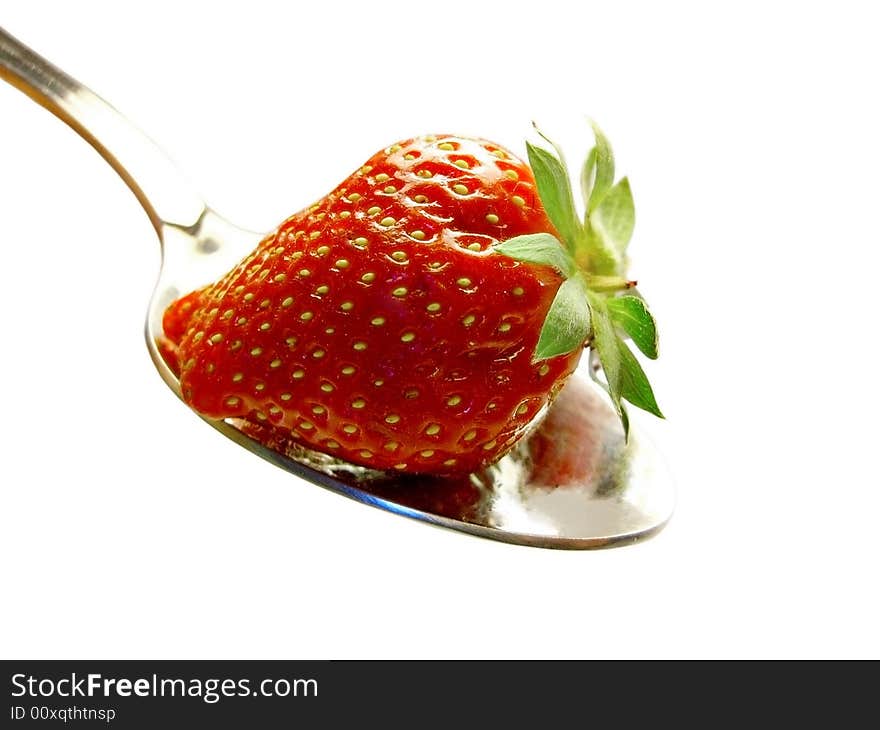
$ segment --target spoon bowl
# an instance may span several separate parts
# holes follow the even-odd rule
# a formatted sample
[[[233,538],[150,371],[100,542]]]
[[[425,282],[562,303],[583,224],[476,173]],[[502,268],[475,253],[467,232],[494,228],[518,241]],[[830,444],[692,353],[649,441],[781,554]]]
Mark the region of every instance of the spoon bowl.
[[[264,426],[236,419],[202,420],[241,446],[303,480],[373,506],[439,526],[505,542],[551,548],[589,549],[629,544],[657,533],[667,522],[675,505],[672,481],[657,450],[634,423],[626,442],[619,421],[604,392],[592,381],[599,367],[594,358],[585,359],[534,431],[501,460],[482,471],[453,478],[437,478],[376,472],[339,461],[266,431]],[[162,249],[162,267],[148,307],[145,330],[148,349],[160,376],[180,399],[180,383],[159,352],[163,311],[176,299],[222,276],[258,244],[261,234],[235,226],[208,207],[155,144],[107,102],[0,28],[0,76],[60,118],[91,144],[119,174],[139,200],[156,230]]]

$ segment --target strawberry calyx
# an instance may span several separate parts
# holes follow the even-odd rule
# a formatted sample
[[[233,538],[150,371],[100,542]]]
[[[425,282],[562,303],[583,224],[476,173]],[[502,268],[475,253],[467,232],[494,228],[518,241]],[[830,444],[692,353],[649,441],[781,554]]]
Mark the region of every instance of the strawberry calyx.
[[[656,323],[645,302],[634,289],[636,283],[626,277],[627,249],[634,229],[635,213],[631,188],[626,176],[614,183],[615,169],[612,146],[597,125],[593,123],[594,144],[581,167],[580,184],[584,213],[580,216],[576,209],[570,174],[561,149],[535,127],[539,135],[552,147],[551,151],[527,142],[528,156],[541,201],[560,238],[548,232],[513,237],[496,246],[494,251],[519,261],[553,267],[564,279],[545,318],[533,357],[536,362],[572,352],[587,345],[594,350],[602,366],[604,381],[598,381],[607,391],[628,435],[629,421],[624,401],[663,418],[647,376],[625,340],[629,339],[650,360],[658,357],[658,340]]]

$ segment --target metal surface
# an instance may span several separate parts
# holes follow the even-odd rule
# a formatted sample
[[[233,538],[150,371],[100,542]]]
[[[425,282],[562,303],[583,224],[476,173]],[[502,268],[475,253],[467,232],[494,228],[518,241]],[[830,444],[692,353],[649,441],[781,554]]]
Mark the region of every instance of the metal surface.
[[[621,427],[603,392],[589,380],[587,358],[532,434],[499,462],[484,471],[452,479],[383,474],[348,465],[276,437],[271,450],[255,439],[268,440],[255,424],[233,421],[204,421],[240,445],[305,480],[370,505],[436,525],[506,542],[553,548],[598,548],[631,543],[660,531],[670,517],[674,502],[673,484],[657,452],[634,425],[628,444],[624,442]],[[164,381],[180,397],[179,384],[156,348],[163,310],[174,299],[219,277],[256,245],[259,234],[236,227],[213,212],[187,184],[160,149],[109,104],[0,28],[0,76],[52,112],[93,145],[131,188],[150,218],[162,244],[162,267],[147,313],[146,338],[151,357]]]

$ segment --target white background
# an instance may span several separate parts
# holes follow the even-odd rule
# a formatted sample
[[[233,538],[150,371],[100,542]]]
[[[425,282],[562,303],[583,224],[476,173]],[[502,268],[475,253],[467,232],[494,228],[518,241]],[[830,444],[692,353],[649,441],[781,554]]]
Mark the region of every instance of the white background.
[[[310,3],[283,11],[280,3],[3,3],[0,24],[109,99],[164,147],[217,209],[242,225],[264,230],[328,190],[378,148],[409,135],[448,130],[487,136],[520,150],[531,120],[596,117],[615,144],[620,169],[632,179],[639,219],[632,247],[633,269],[661,322],[662,357],[648,369],[668,421],[646,424],[671,464],[678,486],[678,513],[660,537],[630,548],[588,553],[543,551],[478,540],[375,511],[299,481],[221,438],[180,404],[155,374],[142,339],[142,320],[159,262],[155,235],[130,192],[88,145],[25,96],[0,83],[0,402],[3,430],[0,470],[0,654],[6,658],[880,657],[877,562],[880,484],[877,474],[876,298],[880,148],[877,78],[880,56],[868,3],[582,3],[546,1],[535,3],[418,2]]]

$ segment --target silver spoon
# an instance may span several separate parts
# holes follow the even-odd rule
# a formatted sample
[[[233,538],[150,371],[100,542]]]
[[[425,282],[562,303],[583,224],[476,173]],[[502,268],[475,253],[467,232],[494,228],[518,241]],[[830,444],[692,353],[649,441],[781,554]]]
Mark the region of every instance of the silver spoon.
[[[252,437],[258,426],[237,420],[203,420],[236,443],[302,479],[370,505],[436,525],[502,541],[539,547],[586,549],[629,544],[657,533],[671,517],[674,501],[672,482],[659,454],[634,424],[626,444],[619,422],[603,392],[590,379],[598,364],[585,360],[534,432],[498,463],[482,471],[454,479],[391,475],[368,471],[292,444],[283,454],[267,448]],[[233,225],[209,208],[190,187],[158,147],[108,103],[0,28],[0,76],[65,122],[94,147],[125,181],[145,210],[158,235],[162,250],[162,268],[147,311],[145,338],[156,369],[172,391],[180,398],[179,383],[156,348],[164,310],[173,300],[221,276],[259,243],[260,234]]]

